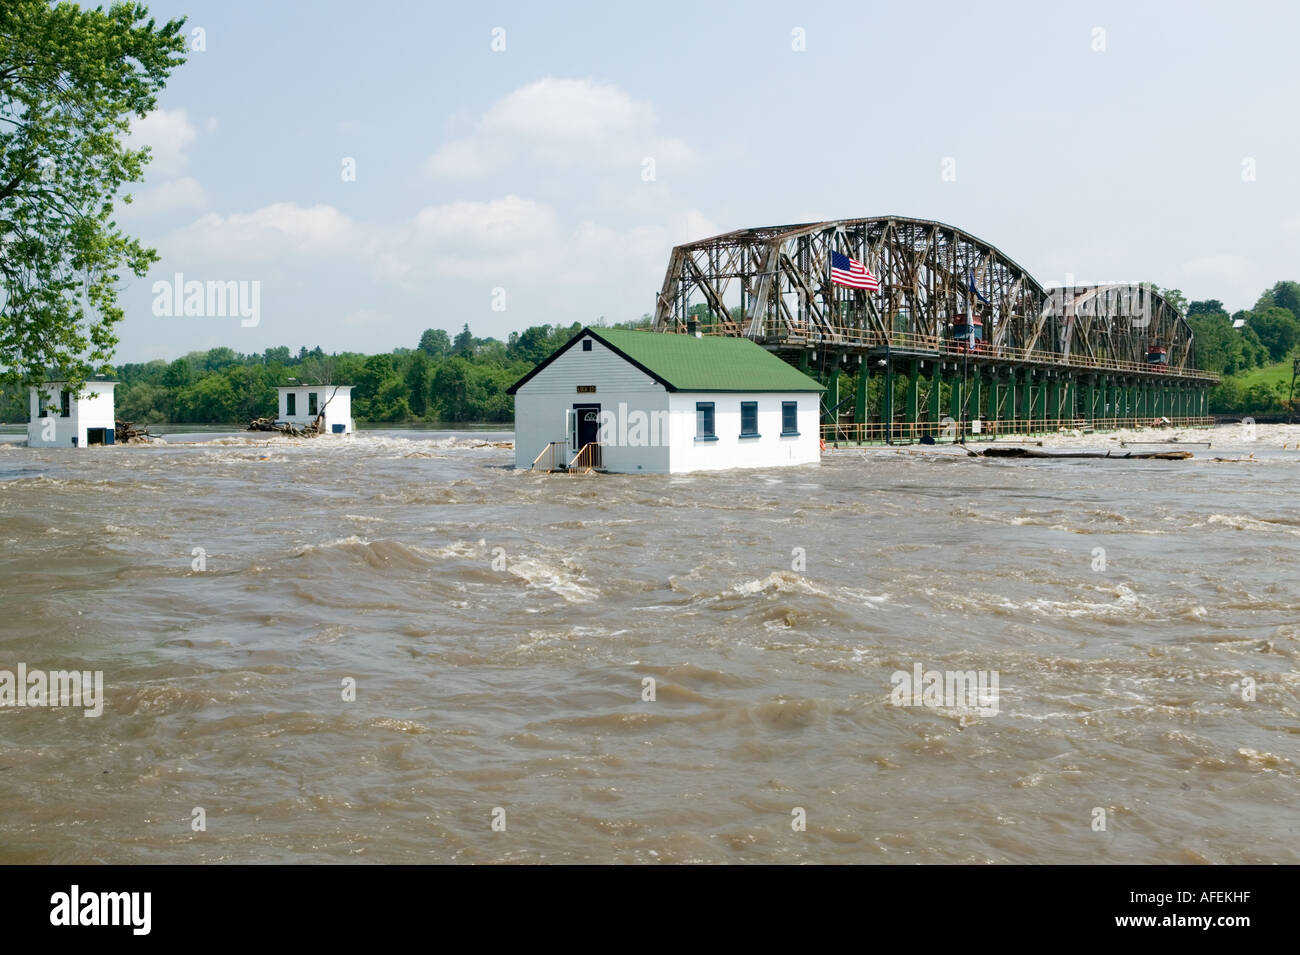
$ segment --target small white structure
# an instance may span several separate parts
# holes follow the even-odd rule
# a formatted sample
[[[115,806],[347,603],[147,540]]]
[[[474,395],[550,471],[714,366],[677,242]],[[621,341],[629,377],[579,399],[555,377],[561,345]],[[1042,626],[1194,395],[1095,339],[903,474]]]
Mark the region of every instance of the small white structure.
[[[508,390],[515,398],[516,467],[529,468],[540,458],[539,467],[595,467],[618,473],[665,473],[810,464],[820,461],[820,384],[748,339],[595,328],[585,328]]]
[[[113,445],[115,436],[114,382],[95,379],[86,382],[78,392],[71,391],[66,381],[52,381],[30,389],[30,415],[28,427],[28,446],[33,447],[85,447],[93,445]]]
[[[352,434],[355,428],[351,413],[351,392],[353,385],[317,385],[279,386],[277,423],[289,423],[300,427],[312,424],[320,413],[324,413],[323,432],[335,434]]]

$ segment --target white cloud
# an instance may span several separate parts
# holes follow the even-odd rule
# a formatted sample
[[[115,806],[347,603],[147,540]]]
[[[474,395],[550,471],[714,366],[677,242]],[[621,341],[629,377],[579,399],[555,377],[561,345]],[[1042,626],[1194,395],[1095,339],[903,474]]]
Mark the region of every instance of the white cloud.
[[[366,231],[333,206],[322,204],[306,207],[290,203],[276,203],[248,213],[238,213],[227,216],[209,213],[158,241],[172,255],[188,260],[227,262],[256,262],[274,265],[277,260],[288,257],[322,260],[344,257],[362,258],[368,256],[372,239]]]
[[[491,249],[545,242],[554,238],[556,227],[556,212],[549,206],[513,195],[487,202],[461,201],[423,208],[415,217],[416,229],[424,236],[441,245],[460,246],[467,244]]]
[[[151,147],[151,160],[146,169],[146,175],[151,179],[168,179],[179,176],[188,163],[187,151],[197,137],[197,130],[189,120],[185,109],[171,110],[160,109],[150,113],[142,118],[133,119],[128,139],[130,148]]]
[[[122,218],[139,219],[150,218],[171,213],[192,212],[206,208],[208,200],[205,191],[199,182],[189,176],[165,182],[158,186],[142,190],[134,194],[132,204],[120,206]]]
[[[592,81],[546,77],[516,90],[494,103],[482,116],[469,136],[448,142],[427,160],[426,171],[436,178],[452,179],[488,175],[517,161],[540,162],[557,166],[639,166],[645,157],[652,157],[659,168],[688,161],[692,153],[682,140],[661,133],[654,107],[613,85]]]

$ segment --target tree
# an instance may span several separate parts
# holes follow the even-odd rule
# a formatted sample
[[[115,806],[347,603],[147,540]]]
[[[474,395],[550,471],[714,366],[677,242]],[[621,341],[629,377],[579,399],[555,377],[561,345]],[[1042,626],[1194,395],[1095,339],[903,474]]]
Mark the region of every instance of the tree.
[[[210,371],[218,371],[237,362],[239,358],[231,348],[222,346],[209,349],[204,358],[204,368]]]
[[[425,351],[419,350],[412,355],[405,374],[405,383],[409,396],[409,407],[412,414],[421,417],[427,414],[431,379],[430,363]]]
[[[169,364],[162,376],[161,382],[164,387],[173,390],[185,387],[191,384],[193,380],[192,366],[186,358],[180,358]]]
[[[1255,311],[1259,312],[1271,307],[1277,307],[1284,308],[1291,312],[1294,317],[1300,319],[1300,283],[1293,281],[1278,281],[1274,286],[1263,293],[1255,306]]]
[[[92,10],[45,0],[4,0],[0,5],[0,384],[11,387],[34,383],[53,369],[77,386],[110,358],[117,340],[113,327],[124,317],[117,300],[119,271],[143,277],[158,255],[121,231],[111,217],[115,198],[123,185],[140,180],[150,154],[147,148],[133,150],[124,145],[131,116],[143,116],[155,107],[157,93],[184,57],[183,18],[157,27],[142,4],[129,2]]]
[[[1217,374],[1233,374],[1244,369],[1247,364],[1245,359],[1242,336],[1234,329],[1228,316],[1221,311],[1213,313],[1191,311],[1187,321],[1192,326],[1197,368]],[[1200,303],[1193,303],[1193,309]]]
[[[468,420],[469,404],[467,397],[470,364],[461,358],[455,357],[440,364],[433,377],[432,394],[437,420],[445,422],[455,422]]]
[[[1249,325],[1266,349],[1271,361],[1283,361],[1300,340],[1300,323],[1288,309],[1277,306],[1272,306],[1261,309],[1257,309],[1249,320]]]
[[[1200,300],[1191,302],[1185,314],[1189,317],[1204,314],[1217,314],[1222,313],[1226,315],[1226,311],[1221,301],[1212,299],[1210,300]]]
[[[452,345],[447,332],[443,330],[430,328],[423,332],[417,348],[431,358],[439,358],[448,354],[451,350]]]
[[[453,351],[455,355],[464,357],[472,353],[474,348],[475,340],[469,329],[467,322],[463,328],[462,332],[456,335],[453,345]]]

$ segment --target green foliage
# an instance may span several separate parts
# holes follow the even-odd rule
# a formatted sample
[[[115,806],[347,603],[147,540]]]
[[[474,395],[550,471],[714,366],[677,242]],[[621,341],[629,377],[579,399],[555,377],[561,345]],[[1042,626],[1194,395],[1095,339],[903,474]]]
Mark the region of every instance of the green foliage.
[[[131,116],[143,116],[155,107],[157,93],[184,56],[183,19],[157,26],[142,4],[128,2],[92,9],[44,0],[4,0],[0,5],[0,385],[13,392],[55,370],[78,385],[110,359],[117,340],[113,327],[124,317],[117,300],[119,274],[128,272],[142,278],[158,255],[121,231],[111,216],[120,188],[141,179],[150,152],[125,146]]]
[[[371,423],[504,423],[514,420],[513,398],[504,392],[536,363],[516,357],[519,350],[492,338],[478,339],[470,335],[465,340],[466,354],[433,358],[424,347],[368,356],[355,353],[326,354],[319,348],[301,348],[295,358],[287,347],[268,348],[263,354],[242,355],[226,347],[192,353],[169,363],[157,360],[141,364],[125,364],[116,369],[118,417],[144,424],[179,423],[241,424],[255,417],[274,415],[278,407],[277,387],[292,382],[353,385],[353,416],[360,421]],[[512,337],[539,343],[540,358],[568,340],[579,329],[542,326]],[[28,415],[26,390],[14,390],[0,398],[0,420],[25,421]],[[426,343],[439,337],[424,333]]]
[[[452,346],[448,333],[444,330],[438,329],[427,329],[422,335],[417,348],[431,358],[440,358],[450,353]]]
[[[1268,353],[1271,361],[1282,361],[1300,342],[1300,324],[1293,313],[1286,308],[1274,305],[1256,309],[1247,320],[1248,324]]]
[[[1287,309],[1295,318],[1300,318],[1300,283],[1293,281],[1279,281],[1273,287],[1262,294],[1256,304],[1254,310],[1258,312],[1268,308],[1277,307]]]

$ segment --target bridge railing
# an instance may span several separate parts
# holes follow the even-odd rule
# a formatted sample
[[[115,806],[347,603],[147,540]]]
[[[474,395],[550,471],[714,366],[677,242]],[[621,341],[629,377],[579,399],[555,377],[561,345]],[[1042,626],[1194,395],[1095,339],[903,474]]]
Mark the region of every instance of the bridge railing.
[[[1042,434],[1076,431],[1109,431],[1157,426],[1160,419],[1097,418],[1090,421],[1082,418],[980,420],[980,430],[976,433],[970,420],[941,422],[925,421],[896,421],[889,431],[884,422],[827,424],[821,425],[821,439],[828,446],[882,443],[889,439],[898,442],[916,441],[925,436],[933,437],[937,443],[961,440],[987,440],[1002,436]],[[1178,417],[1168,419],[1168,427],[1211,427],[1215,423],[1213,417]]]
[[[971,350],[964,343],[943,337],[903,332],[882,333],[876,330],[829,324],[799,323],[790,328],[782,327],[777,334],[765,333],[762,341],[870,347],[889,347],[905,351],[929,352],[944,357],[990,359],[1048,364],[1073,369],[1089,369],[1147,374],[1168,374],[1173,377],[1190,378],[1210,382],[1217,381],[1217,376],[1200,370],[1157,365],[1123,359],[1101,358],[1074,353],[1070,354],[1038,348],[1034,349],[980,342]],[[742,334],[743,323],[727,321],[700,326],[703,335],[736,337]],[[678,326],[674,331],[685,332],[685,328]]]

